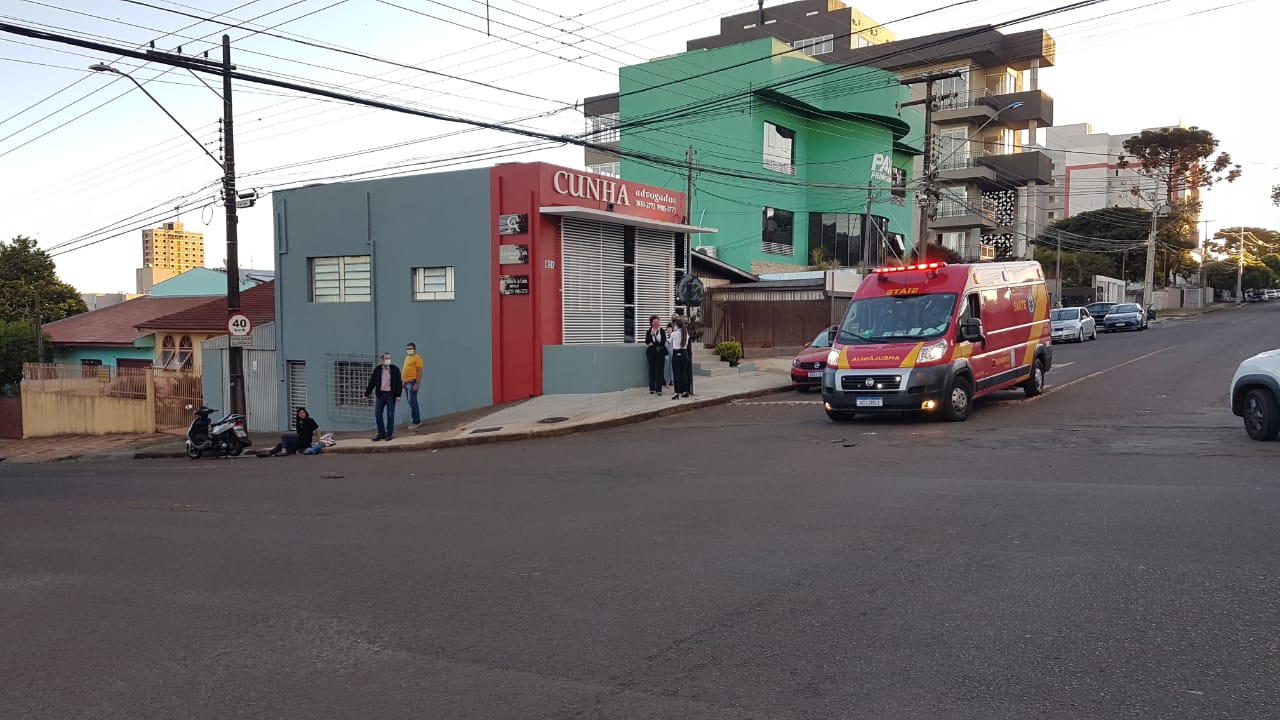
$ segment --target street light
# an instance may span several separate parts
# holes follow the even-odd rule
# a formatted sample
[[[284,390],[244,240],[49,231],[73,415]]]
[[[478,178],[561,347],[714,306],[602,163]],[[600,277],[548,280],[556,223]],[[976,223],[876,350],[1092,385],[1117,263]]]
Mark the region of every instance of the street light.
[[[104,63],[96,63],[89,66],[90,71],[112,73],[126,78],[133,82],[139,89],[176,124],[182,129],[185,134],[195,142],[205,153],[211,159],[225,172],[225,165],[210,153],[206,147],[139,82],[134,77],[127,73]]]
[[[230,59],[230,36],[225,34],[221,36],[222,58],[221,63],[197,58],[183,58],[183,62],[177,64],[168,59],[169,64],[190,69],[194,66],[206,70],[216,68],[221,71],[223,84],[221,96],[223,108],[223,161],[219,160],[189,131],[139,82],[129,74],[104,63],[96,63],[89,66],[91,71],[112,73],[128,78],[194,141],[200,146],[203,152],[215,162],[222,171],[223,199],[226,223],[226,260],[228,321],[240,311],[240,277],[238,259],[238,224],[237,205],[240,198],[236,191],[235,176],[232,88],[232,72],[235,68]],[[241,414],[246,412],[242,346],[236,344],[234,338],[228,343],[228,395],[231,412]]]

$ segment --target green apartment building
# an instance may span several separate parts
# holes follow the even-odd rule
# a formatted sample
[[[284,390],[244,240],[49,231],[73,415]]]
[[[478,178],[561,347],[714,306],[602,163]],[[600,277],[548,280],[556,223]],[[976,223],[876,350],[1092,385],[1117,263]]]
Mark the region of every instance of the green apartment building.
[[[620,159],[588,151],[587,164],[598,171],[618,173],[627,180],[684,191],[688,182],[686,164],[690,147],[694,150],[691,224],[719,229],[718,235],[691,238],[694,248],[754,274],[802,270],[821,263],[845,266],[874,265],[904,257],[911,247],[915,205],[909,177],[924,132],[920,112],[899,106],[910,98],[896,73],[872,68],[827,64],[770,37],[726,47],[692,51],[621,69],[619,94],[587,99],[594,140],[618,144]]]

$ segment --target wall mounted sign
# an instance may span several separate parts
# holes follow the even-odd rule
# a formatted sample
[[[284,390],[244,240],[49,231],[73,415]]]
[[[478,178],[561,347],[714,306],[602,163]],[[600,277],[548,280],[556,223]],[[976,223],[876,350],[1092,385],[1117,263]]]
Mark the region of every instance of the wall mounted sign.
[[[528,231],[528,214],[507,214],[498,216],[498,233],[501,235],[507,235],[522,234]]]
[[[499,278],[499,287],[501,295],[529,295],[529,277],[526,275],[501,275]]]
[[[516,264],[524,264],[528,263],[529,257],[529,245],[500,245],[499,250],[499,261],[501,265]]]

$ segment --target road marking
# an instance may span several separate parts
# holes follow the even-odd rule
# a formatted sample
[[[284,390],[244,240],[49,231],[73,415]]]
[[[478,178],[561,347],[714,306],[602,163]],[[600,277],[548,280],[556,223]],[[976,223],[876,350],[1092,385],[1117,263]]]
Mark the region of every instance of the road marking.
[[[1073,361],[1070,362],[1060,363],[1056,363],[1052,366],[1055,368],[1062,368],[1077,364]]]
[[[1031,398],[1027,398],[1024,402],[1034,401],[1058,391],[1089,380],[1114,370],[1130,365],[1180,346],[1180,344],[1163,348],[1081,377],[1061,385],[1056,385],[1046,389],[1041,395]]]

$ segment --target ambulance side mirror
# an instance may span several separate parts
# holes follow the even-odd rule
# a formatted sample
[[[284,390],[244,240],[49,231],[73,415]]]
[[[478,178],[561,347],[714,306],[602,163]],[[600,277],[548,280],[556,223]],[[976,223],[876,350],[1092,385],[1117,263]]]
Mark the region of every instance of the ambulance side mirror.
[[[962,321],[960,332],[962,341],[979,342],[985,342],[982,323],[980,319],[976,318],[968,318]]]

